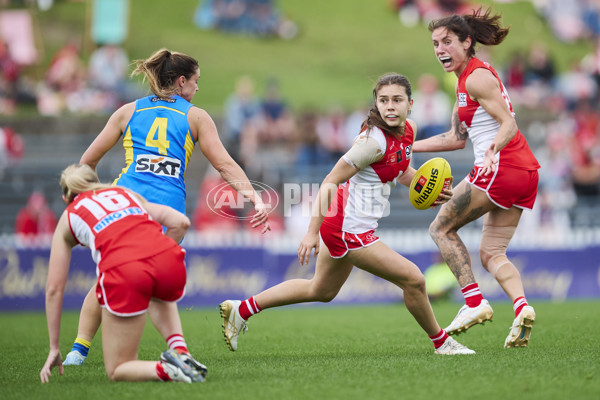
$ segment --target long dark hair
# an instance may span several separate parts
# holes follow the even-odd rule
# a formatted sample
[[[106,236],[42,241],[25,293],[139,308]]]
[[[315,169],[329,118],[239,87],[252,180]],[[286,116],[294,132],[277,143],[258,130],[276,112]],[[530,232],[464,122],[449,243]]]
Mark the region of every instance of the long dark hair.
[[[409,101],[411,100],[412,92],[410,81],[405,76],[395,73],[387,73],[379,77],[373,89],[373,103],[368,113],[367,117],[363,122],[361,126],[361,132],[367,130],[377,127],[387,134],[395,136],[402,135],[404,134],[404,125],[396,127],[390,127],[382,118],[377,108],[377,94],[382,87],[392,85],[404,86]]]
[[[456,14],[433,21],[429,24],[428,28],[430,32],[442,27],[456,34],[462,43],[470,36],[472,38],[472,42],[468,52],[469,56],[475,56],[475,46],[477,42],[486,45],[497,45],[501,43],[509,33],[510,26],[504,27],[501,22],[501,15],[491,15],[491,9],[485,10],[481,7],[472,11],[472,14],[468,14],[461,16]]]
[[[190,79],[196,72],[199,68],[197,60],[192,57],[182,53],[172,52],[164,48],[159,50],[145,60],[135,60],[136,67],[130,76],[143,74],[145,79],[147,79],[151,90],[155,95],[161,98],[167,98],[175,94],[177,89],[175,85],[176,80],[181,76]]]

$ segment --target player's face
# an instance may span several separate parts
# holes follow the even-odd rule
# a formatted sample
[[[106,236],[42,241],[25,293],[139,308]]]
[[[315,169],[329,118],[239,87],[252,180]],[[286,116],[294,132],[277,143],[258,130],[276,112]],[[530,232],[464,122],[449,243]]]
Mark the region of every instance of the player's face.
[[[403,126],[406,120],[411,107],[412,107],[412,100],[409,99],[404,86],[394,84],[383,86],[378,90],[376,100],[377,108],[381,116],[388,126],[393,127]]]
[[[184,82],[181,88],[181,97],[191,102],[191,101],[195,94],[198,90],[198,86],[197,84],[200,74],[199,70],[197,68],[195,74],[189,79],[184,78]]]
[[[436,57],[439,61],[446,72],[455,72],[458,76],[464,70],[469,59],[468,50],[471,44],[471,38],[469,37],[463,42],[461,42],[456,34],[444,27],[436,28],[432,33],[432,41]]]

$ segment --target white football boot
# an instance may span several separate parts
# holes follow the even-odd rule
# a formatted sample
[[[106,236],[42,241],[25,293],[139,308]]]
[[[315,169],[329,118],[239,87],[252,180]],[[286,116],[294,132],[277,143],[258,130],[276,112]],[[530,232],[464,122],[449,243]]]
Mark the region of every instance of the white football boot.
[[[86,356],[84,356],[76,350],[72,350],[74,351],[69,352],[66,357],[63,363],[64,366],[71,365],[82,365],[86,359]]]
[[[160,357],[160,362],[172,382],[183,382],[187,383],[202,382],[204,381],[204,376],[189,365],[184,360],[178,352],[174,350],[165,350]]]
[[[460,309],[457,315],[449,326],[445,328],[446,332],[450,335],[457,335],[467,330],[471,327],[477,324],[482,324],[487,321],[491,321],[493,316],[493,311],[488,301],[484,299],[477,307],[469,307],[465,305]]]
[[[239,308],[242,301],[236,300],[227,300],[219,305],[220,313],[224,320],[224,322],[222,326],[225,339],[231,351],[236,351],[239,334],[247,331],[246,321],[239,315]]]
[[[527,347],[533,325],[534,324],[536,315],[532,306],[525,306],[514,320],[509,332],[509,334],[505,341],[504,348],[520,347]]]
[[[451,337],[448,337],[442,346],[435,350],[435,354],[448,355],[473,354],[476,354],[476,352],[459,343]]]

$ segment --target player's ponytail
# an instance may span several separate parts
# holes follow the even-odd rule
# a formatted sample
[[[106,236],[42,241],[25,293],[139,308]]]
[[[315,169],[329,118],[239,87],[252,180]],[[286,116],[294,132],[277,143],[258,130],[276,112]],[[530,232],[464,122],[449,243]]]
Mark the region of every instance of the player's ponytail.
[[[96,173],[88,164],[72,164],[64,169],[61,174],[60,183],[63,194],[67,200],[68,203],[71,203],[76,195],[87,191],[104,189],[112,186],[100,183]]]
[[[198,68],[198,62],[193,58],[185,54],[176,52],[171,52],[165,48],[159,50],[145,60],[136,60],[134,63],[136,67],[132,72],[130,76],[142,75],[147,80],[151,90],[158,98],[168,98],[176,94],[177,88],[174,84],[180,76],[185,76],[186,79],[190,79],[195,73]]]

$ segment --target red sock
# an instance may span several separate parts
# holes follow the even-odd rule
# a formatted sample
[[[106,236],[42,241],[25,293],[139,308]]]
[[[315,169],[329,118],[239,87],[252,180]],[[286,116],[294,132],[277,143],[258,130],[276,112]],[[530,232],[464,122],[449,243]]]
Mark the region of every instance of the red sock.
[[[188,351],[187,345],[184,338],[182,334],[174,334],[170,336],[169,336],[166,341],[169,349],[175,350],[179,352],[180,353],[184,353],[189,354],[189,349]]]
[[[513,307],[515,313],[515,317],[517,317],[520,313],[524,307],[528,305],[528,303],[525,297],[521,296],[514,300]]]
[[[157,362],[156,367],[156,373],[158,377],[161,381],[171,381],[171,379],[164,369],[164,368],[161,362]]]
[[[446,340],[449,336],[443,328],[437,335],[433,336],[429,336],[434,345],[434,348],[437,349],[443,345]]]
[[[467,306],[472,308],[480,305],[481,301],[484,299],[477,283],[473,283],[468,285],[461,289]]]
[[[253,315],[260,312],[262,310],[261,309],[256,302],[253,296],[248,299],[242,302],[239,308],[239,313],[241,317],[245,320],[246,320]]]

